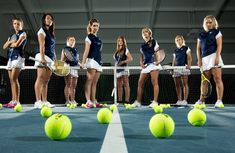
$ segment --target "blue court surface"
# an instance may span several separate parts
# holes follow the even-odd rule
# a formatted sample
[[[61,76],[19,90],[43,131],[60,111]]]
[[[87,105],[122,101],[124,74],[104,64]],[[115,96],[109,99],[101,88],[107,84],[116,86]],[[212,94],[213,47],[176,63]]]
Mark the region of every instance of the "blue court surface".
[[[189,124],[187,119],[187,115],[191,108],[178,108],[172,107],[164,110],[164,113],[169,114],[173,119],[175,123],[175,130],[172,136],[165,139],[161,139],[153,137],[149,130],[149,119],[155,114],[153,110],[146,107],[142,107],[128,110],[123,107],[119,106],[117,111],[114,111],[110,124],[99,124],[97,120],[96,115],[99,109],[97,108],[89,109],[79,108],[71,109],[64,107],[59,107],[53,108],[53,113],[61,113],[67,115],[71,120],[73,127],[72,131],[68,138],[62,141],[53,141],[46,136],[44,130],[44,124],[47,119],[40,117],[40,110],[36,109],[27,105],[23,105],[23,111],[19,113],[14,112],[14,110],[4,108],[0,109],[0,153],[85,153],[157,153],[169,152],[180,153],[235,153],[235,147],[234,143],[235,137],[235,107],[231,105],[221,109],[217,109],[210,107],[206,107],[205,112],[207,115],[207,121],[204,127],[194,127]]]

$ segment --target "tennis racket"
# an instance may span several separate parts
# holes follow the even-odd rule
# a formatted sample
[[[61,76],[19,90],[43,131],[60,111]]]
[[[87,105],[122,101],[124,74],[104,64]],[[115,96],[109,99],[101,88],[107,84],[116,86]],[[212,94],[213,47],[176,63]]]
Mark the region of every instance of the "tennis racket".
[[[212,86],[210,82],[206,77],[203,72],[202,68],[200,68],[201,74],[201,84],[200,91],[203,98],[206,98],[210,96],[212,92]]]
[[[18,35],[14,34],[10,36],[9,41],[17,41],[17,36]]]
[[[43,63],[41,63],[43,62],[32,57],[29,57],[30,60],[36,61],[48,67],[55,75],[60,76],[67,76],[70,72],[70,66],[63,61],[59,60],[55,60],[54,63],[49,62],[45,64]]]
[[[76,60],[72,53],[72,48],[70,47],[64,47],[63,50],[63,52],[65,56],[67,59],[67,60],[72,61],[76,61]]]
[[[164,60],[166,56],[165,51],[163,49],[159,49],[159,50],[154,52],[153,59],[154,57],[154,63],[153,64],[157,65],[161,64]],[[144,65],[147,66],[151,63],[147,63],[147,64]]]
[[[165,53],[166,52],[162,49],[159,50],[154,53],[154,64],[157,65],[163,62],[166,56]]]
[[[18,35],[14,34],[10,36],[9,41],[16,42],[17,40],[17,36]],[[14,47],[13,49],[13,47],[9,47],[9,51],[8,49],[9,53],[8,51],[8,57],[12,57],[11,56],[13,52]]]
[[[64,47],[63,50],[63,52],[68,61],[73,62],[77,62],[78,65],[81,65],[81,62],[77,59],[75,58],[73,53],[72,52],[72,48],[70,47]]]

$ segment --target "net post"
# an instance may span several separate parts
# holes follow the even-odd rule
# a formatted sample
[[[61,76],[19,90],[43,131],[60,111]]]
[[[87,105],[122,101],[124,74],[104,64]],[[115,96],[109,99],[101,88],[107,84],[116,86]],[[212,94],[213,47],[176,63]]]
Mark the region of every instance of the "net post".
[[[116,78],[117,74],[117,73],[116,69],[117,71],[116,65],[113,70],[114,70],[114,76],[113,74],[114,78],[114,104],[117,105],[117,76]]]

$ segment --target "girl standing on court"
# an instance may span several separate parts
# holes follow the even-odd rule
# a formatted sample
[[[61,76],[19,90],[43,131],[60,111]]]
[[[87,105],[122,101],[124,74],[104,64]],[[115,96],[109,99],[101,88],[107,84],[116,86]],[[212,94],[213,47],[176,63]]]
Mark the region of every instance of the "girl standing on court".
[[[211,15],[209,15],[204,18],[203,25],[203,27],[204,31],[199,34],[197,42],[197,52],[198,66],[202,68],[203,72],[207,79],[210,79],[212,73],[216,86],[217,100],[214,106],[217,107],[223,107],[223,103],[222,101],[224,89],[222,78],[222,68],[220,68],[224,65],[221,57],[222,45],[222,35],[219,29],[218,28],[219,26],[217,21],[215,17]],[[204,104],[206,99],[202,96],[200,96],[200,99],[194,104]]]
[[[36,101],[34,105],[35,108],[42,108],[42,106],[54,107],[56,105],[52,105],[49,101],[48,103],[47,98],[48,84],[52,74],[51,70],[46,66],[45,65],[50,62],[53,62],[55,58],[55,35],[54,31],[55,27],[53,15],[50,13],[45,13],[42,18],[41,20],[42,24],[42,26],[38,32],[37,35],[38,36],[39,48],[35,57],[35,59],[41,61],[41,63],[39,62],[35,62],[35,66],[37,67],[37,78],[35,84],[35,89]]]
[[[87,34],[88,34],[85,40],[85,48],[81,65],[82,68],[86,67],[87,69],[85,88],[86,105],[89,109],[90,108],[94,107],[94,105],[97,107],[102,107],[102,105],[97,102],[96,95],[97,82],[98,82],[100,75],[101,71],[102,73],[102,68],[101,64],[102,64],[101,58],[102,42],[97,35],[99,28],[100,24],[98,20],[96,19],[91,19],[88,24],[87,29]]]
[[[25,31],[23,31],[23,20],[20,18],[14,18],[12,21],[12,23],[15,33],[10,36],[3,46],[3,49],[8,49],[8,61],[7,66],[9,78],[11,86],[12,99],[9,103],[2,105],[5,107],[12,108],[16,106],[19,102],[20,94],[20,85],[18,79],[21,70],[24,66],[25,59],[23,58],[23,54],[25,46],[27,41],[26,40],[27,36]]]
[[[117,47],[115,52],[113,56],[116,62],[116,66],[123,67],[123,69],[117,69],[117,82],[118,98],[118,102],[122,102],[123,90],[124,87],[125,95],[125,103],[129,103],[130,94],[129,77],[129,71],[127,66],[133,59],[127,47],[127,43],[125,38],[123,36],[119,36],[117,40]]]
[[[137,107],[141,106],[141,102],[143,91],[145,81],[149,76],[150,75],[153,88],[153,99],[149,107],[153,107],[153,105],[158,104],[157,100],[158,100],[159,89],[158,80],[159,71],[161,68],[161,66],[159,65],[155,65],[154,62],[154,53],[159,50],[159,46],[157,42],[152,36],[152,32],[150,28],[146,27],[145,26],[142,30],[142,36],[144,40],[144,42],[141,46],[140,50],[141,54],[140,59],[140,65],[142,68],[138,83],[137,95],[137,99],[135,101],[132,105],[132,107]]]
[[[78,71],[74,69],[70,69],[70,74],[64,77],[65,81],[64,96],[65,94],[66,103],[64,104],[74,104],[76,105],[77,103],[75,99],[76,90],[78,74]],[[62,50],[61,59],[63,61],[64,61],[71,66],[75,66],[78,65],[79,56],[77,48],[76,49],[75,44],[76,42],[75,37],[71,36],[69,36],[67,37],[66,46],[63,48],[66,48],[70,51],[74,58],[74,61],[69,61],[66,57],[63,52],[64,49]]]
[[[178,100],[176,104],[179,105],[186,105],[189,103],[187,102],[189,89],[188,86],[188,75],[190,75],[190,69],[192,61],[191,50],[188,46],[185,45],[185,41],[183,36],[179,35],[178,34],[175,38],[175,43],[177,48],[175,50],[173,54],[173,57],[172,66],[186,66],[186,69],[177,69],[173,71],[173,76],[175,84],[176,91]],[[182,99],[181,87],[181,83],[183,86],[183,93],[184,97]]]

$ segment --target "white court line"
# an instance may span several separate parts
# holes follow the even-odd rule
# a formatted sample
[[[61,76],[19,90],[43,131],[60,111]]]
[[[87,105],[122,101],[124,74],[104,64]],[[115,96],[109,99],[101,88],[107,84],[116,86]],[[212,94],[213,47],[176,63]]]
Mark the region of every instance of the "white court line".
[[[1,115],[0,118],[1,119],[10,119],[18,117],[23,115],[27,112],[32,110],[35,108],[30,107],[26,107],[23,105],[22,104],[23,108],[22,112],[15,112],[13,108],[1,108],[4,109],[9,109],[7,110],[13,109],[10,111],[6,111],[2,110],[2,113],[3,111],[5,115]]]
[[[108,126],[104,140],[101,148],[100,153],[128,153],[128,152],[125,140],[122,126],[118,110],[117,108],[113,113],[112,119]]]

